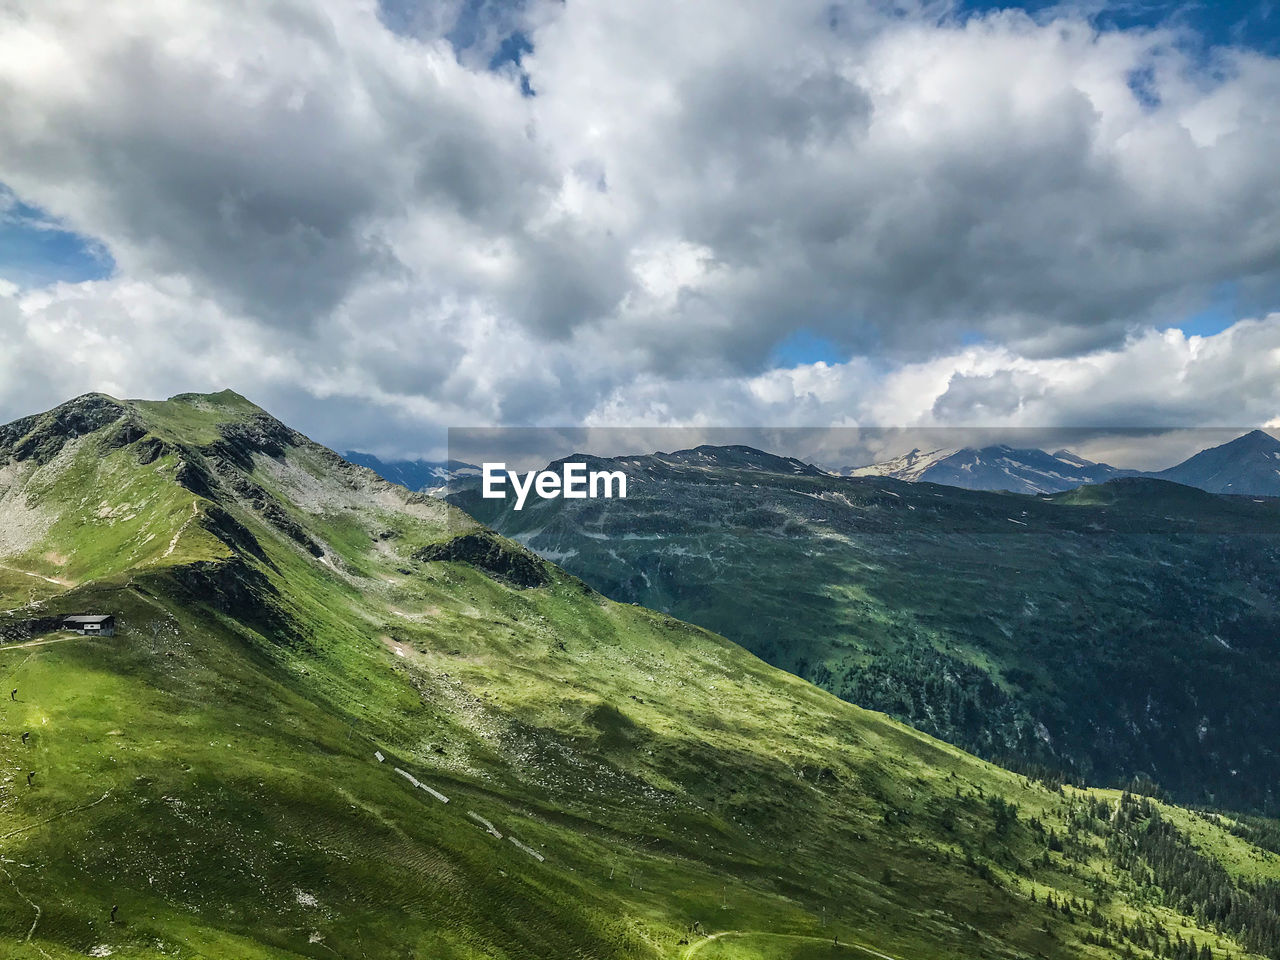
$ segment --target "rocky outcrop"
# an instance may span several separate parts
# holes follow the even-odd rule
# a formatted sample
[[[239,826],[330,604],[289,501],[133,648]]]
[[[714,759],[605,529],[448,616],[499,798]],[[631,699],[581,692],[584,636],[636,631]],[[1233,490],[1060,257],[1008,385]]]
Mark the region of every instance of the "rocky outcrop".
[[[191,601],[253,628],[262,634],[290,644],[302,640],[296,621],[281,612],[277,603],[279,592],[266,576],[240,557],[227,560],[203,561],[172,568],[164,574]]]
[[[478,531],[459,536],[442,543],[429,545],[414,552],[413,559],[421,561],[449,561],[465,563],[483,571],[496,579],[515,587],[526,588],[545,586],[550,582],[545,562],[526,549],[486,531]]]
[[[202,519],[203,526],[216,537],[234,551],[248,554],[265,561],[266,554],[258,540],[248,529],[225,510],[217,506],[210,506]]]
[[[283,458],[289,449],[310,444],[307,438],[267,414],[259,414],[245,420],[226,423],[220,427],[221,438],[201,448],[201,452],[212,459],[227,461],[246,471],[253,470],[253,455],[260,454],[276,459]]]

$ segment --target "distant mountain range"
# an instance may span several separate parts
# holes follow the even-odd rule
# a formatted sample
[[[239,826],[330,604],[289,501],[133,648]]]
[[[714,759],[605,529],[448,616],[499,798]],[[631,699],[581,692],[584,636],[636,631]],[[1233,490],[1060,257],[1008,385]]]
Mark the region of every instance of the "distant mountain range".
[[[1041,494],[1062,492],[1082,486],[1128,477],[1148,477],[1172,481],[1211,492],[1258,496],[1280,496],[1280,441],[1259,429],[1224,444],[1209,448],[1172,467],[1156,472],[1129,470],[1080,457],[1064,449],[1051,453],[1040,449],[995,445],[977,448],[914,450],[897,457],[868,465],[824,470],[795,458],[782,457],[742,445],[704,445],[670,454],[654,454],[663,462],[695,467],[700,465],[802,475],[827,472],[846,477],[883,477],[915,482],[928,482],[967,489]],[[462,461],[384,460],[367,453],[348,451],[343,456],[350,462],[371,469],[381,477],[415,491],[440,490],[452,479],[479,476],[479,466]]]
[[[1149,477],[1164,479],[1212,492],[1259,496],[1280,496],[1280,441],[1261,430],[1255,430],[1225,444],[1204,450],[1179,464],[1157,473],[1128,470],[1088,460],[1063,449],[1051,454],[1036,448],[1016,448],[1004,445],[957,449],[913,450],[903,456],[865,466],[841,468],[832,472],[849,477],[887,477],[914,482],[928,482],[976,490],[1002,490],[1020,493],[1054,493],[1124,477]]]
[[[347,461],[372,470],[384,479],[418,492],[443,487],[453,478],[479,475],[481,469],[475,465],[456,460],[439,461],[417,460],[400,460],[384,461],[373,455],[356,451],[348,451],[342,455]]]
[[[1080,779],[1117,785],[1145,775],[1186,801],[1279,812],[1280,715],[1274,708],[1280,661],[1274,638],[1280,634],[1280,500],[1215,494],[1155,476],[1120,476],[1049,495],[978,490],[874,476],[843,477],[747,447],[701,447],[689,450],[605,459],[573,455],[593,469],[623,469],[632,482],[625,500],[535,500],[516,512],[507,501],[482,498],[474,480],[455,485],[446,500],[574,574],[612,599],[654,608],[723,634],[769,662],[864,707],[874,708],[1015,769],[1065,771]],[[990,477],[1004,468],[1004,486],[1103,476],[1098,467],[1071,457],[1004,447],[952,456],[953,476]],[[1222,477],[1224,461],[1238,467],[1258,439],[1247,437],[1215,455],[1204,476]]]

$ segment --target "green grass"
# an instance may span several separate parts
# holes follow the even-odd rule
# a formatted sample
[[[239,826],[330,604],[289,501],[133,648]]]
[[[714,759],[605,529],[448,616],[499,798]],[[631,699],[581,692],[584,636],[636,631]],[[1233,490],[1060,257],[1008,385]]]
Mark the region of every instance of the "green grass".
[[[90,550],[85,568],[105,573],[50,597],[36,613],[98,609],[118,615],[118,636],[0,650],[0,671],[20,698],[0,705],[0,955],[80,957],[101,946],[125,957],[596,958],[783,960],[839,956],[828,940],[859,941],[896,958],[1112,958],[1116,950],[1088,942],[1094,928],[1044,908],[1044,892],[1095,902],[1109,919],[1169,916],[1154,894],[1117,869],[1096,822],[1066,852],[1050,852],[1034,821],[1067,835],[1086,796],[1052,791],[775,669],[719,636],[643,608],[613,603],[554,569],[548,586],[518,591],[465,564],[414,561],[413,552],[466,524],[441,503],[421,502],[300,448],[278,465],[255,459],[252,482],[283,497],[306,485],[312,493],[284,504],[324,548],[325,561],[296,546],[223,485],[216,500],[262,544],[261,558],[223,546],[214,563],[116,565],[91,550],[107,519],[86,511],[53,530],[49,549]],[[126,447],[73,477],[87,504],[169,474],[119,475]],[[1203,847],[1242,868],[1254,849],[1215,822],[1170,808]],[[134,535],[181,529],[180,486],[147,497]],[[26,603],[25,584],[3,578],[1,609]],[[451,798],[444,805],[392,772],[397,765]],[[998,795],[1017,808],[1014,821],[1001,820],[991,798]],[[466,816],[470,810],[498,825],[499,841]],[[508,834],[546,856],[541,864],[506,839]],[[698,931],[750,933],[704,943]],[[1196,930],[1197,941],[1225,945],[1218,933]]]

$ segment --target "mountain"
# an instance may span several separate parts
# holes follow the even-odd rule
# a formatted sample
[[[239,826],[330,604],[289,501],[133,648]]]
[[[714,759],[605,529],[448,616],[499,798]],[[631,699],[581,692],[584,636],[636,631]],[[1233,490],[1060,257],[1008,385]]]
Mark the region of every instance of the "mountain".
[[[916,449],[900,457],[868,466],[842,469],[840,475],[856,477],[880,476],[916,482],[928,482],[976,490],[1002,490],[1021,493],[1048,493],[1061,492],[1085,484],[1099,483],[1136,473],[1081,458],[1065,450],[1050,454],[1038,449],[1016,448],[1005,445],[994,445],[978,449],[936,450],[927,453]]]
[[[1041,784],[1001,769],[766,665],[724,638],[641,607],[616,603],[441,501],[394,486],[309,440],[228,391],[148,403],[91,395],[0,429],[0,660],[13,693],[0,701],[0,954],[11,957],[403,958],[795,959],[827,957],[1056,958],[1278,956],[1279,845],[1274,823],[1194,812],[1140,795]],[[61,615],[114,615],[115,636],[87,638],[61,629]],[[831,482],[792,474],[787,483]]]
[[[348,462],[368,468],[384,479],[413,491],[423,491],[445,487],[453,478],[479,475],[480,468],[475,465],[456,460],[438,461],[416,460],[400,460],[384,461],[371,454],[348,450],[343,456]]]
[[[730,469],[756,472],[811,476],[819,476],[823,472],[816,467],[795,458],[779,456],[745,445],[728,445],[720,446],[705,444],[689,449],[666,453],[658,452],[645,459],[674,466],[708,470]],[[627,462],[627,458],[619,458],[623,462]]]
[[[1158,473],[1154,476],[1218,493],[1258,496],[1280,497],[1280,441],[1261,430],[1255,430],[1227,443],[1204,450],[1179,464]]]
[[[812,473],[679,466],[677,456],[612,460],[636,479],[626,500],[532,501],[520,512],[466,490],[450,499],[484,522],[556,562],[611,598],[656,608],[722,634],[768,661],[861,706],[877,709],[993,760],[1026,770],[1051,769],[1081,780],[1119,785],[1138,775],[1155,781],[1184,801],[1277,811],[1280,770],[1280,716],[1274,697],[1280,677],[1280,503],[1224,497],[1153,478],[1125,478],[1055,494],[1024,495]]]
[[[940,461],[950,458],[960,451],[949,449],[937,449],[930,451],[923,451],[918,448],[914,448],[908,453],[883,461],[863,466],[840,468],[834,471],[837,475],[856,477],[879,476],[914,482],[920,480],[923,474]]]

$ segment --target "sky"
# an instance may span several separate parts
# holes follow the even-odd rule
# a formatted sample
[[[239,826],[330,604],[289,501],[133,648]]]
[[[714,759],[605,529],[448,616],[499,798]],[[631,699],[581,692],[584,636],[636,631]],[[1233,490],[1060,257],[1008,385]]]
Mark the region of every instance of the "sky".
[[[1280,424],[1280,16],[1270,3],[999,3],[679,0],[345,0],[6,0],[0,17],[0,423],[91,390],[141,398],[232,387],[327,445],[399,457],[441,457],[448,426],[624,426],[1242,428]]]

